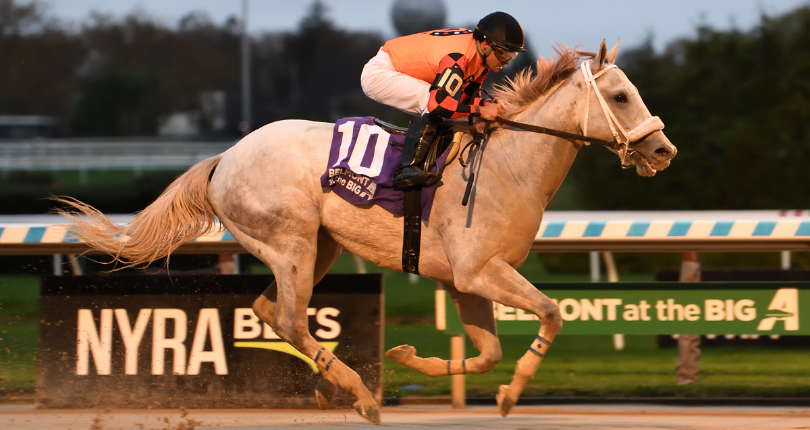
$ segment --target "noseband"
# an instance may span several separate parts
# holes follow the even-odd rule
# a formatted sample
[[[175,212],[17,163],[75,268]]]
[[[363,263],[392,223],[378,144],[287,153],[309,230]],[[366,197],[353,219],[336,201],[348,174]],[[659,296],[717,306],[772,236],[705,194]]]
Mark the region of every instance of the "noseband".
[[[609,63],[596,74],[592,74],[590,67],[592,60],[582,62],[580,67],[584,76],[587,90],[586,95],[585,112],[581,135],[518,122],[498,117],[494,121],[504,125],[528,131],[551,135],[567,139],[600,144],[616,151],[620,156],[622,167],[627,168],[632,166],[631,157],[636,151],[631,147],[652,133],[662,130],[665,126],[658,116],[651,117],[629,131],[624,129],[607,103],[596,84],[596,79],[602,76],[609,70],[618,66]],[[612,134],[614,140],[610,141],[587,136],[591,87],[594,91]]]

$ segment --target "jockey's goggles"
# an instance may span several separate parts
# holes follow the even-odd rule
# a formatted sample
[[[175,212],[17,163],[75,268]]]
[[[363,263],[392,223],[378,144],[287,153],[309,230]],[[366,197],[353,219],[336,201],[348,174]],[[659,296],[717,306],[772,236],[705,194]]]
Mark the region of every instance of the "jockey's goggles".
[[[518,54],[518,52],[508,50],[502,47],[492,44],[492,49],[497,59],[502,63],[507,63],[515,59]]]

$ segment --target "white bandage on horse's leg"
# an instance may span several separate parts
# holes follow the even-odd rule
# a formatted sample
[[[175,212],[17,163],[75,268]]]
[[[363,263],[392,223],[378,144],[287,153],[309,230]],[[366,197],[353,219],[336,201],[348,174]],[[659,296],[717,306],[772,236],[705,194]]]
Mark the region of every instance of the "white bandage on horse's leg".
[[[533,353],[539,357],[543,357],[552,343],[542,337],[542,336],[538,335],[535,340],[530,347],[529,351]]]
[[[337,359],[337,357],[330,351],[324,347],[322,347],[315,356],[313,360],[319,368],[324,372],[328,372],[330,368]]]
[[[447,376],[454,375],[463,374],[467,374],[466,359],[462,360],[447,360]]]
[[[518,362],[516,368],[512,383],[510,387],[516,401],[526,383],[533,377],[543,358],[552,343],[538,334],[529,349]]]

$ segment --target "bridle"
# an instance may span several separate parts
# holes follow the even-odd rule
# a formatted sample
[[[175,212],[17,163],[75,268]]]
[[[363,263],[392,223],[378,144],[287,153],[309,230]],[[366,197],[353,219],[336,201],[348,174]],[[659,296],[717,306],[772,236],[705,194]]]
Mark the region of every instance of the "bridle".
[[[616,151],[620,156],[622,167],[627,168],[632,167],[631,157],[635,152],[633,146],[654,132],[662,130],[665,126],[658,116],[651,117],[629,131],[624,129],[607,103],[596,83],[596,79],[602,76],[609,70],[618,66],[611,64],[606,65],[598,73],[593,74],[590,67],[592,60],[587,60],[582,63],[580,67],[584,76],[587,90],[586,94],[585,113],[582,127],[582,134],[576,134],[509,120],[501,117],[496,117],[495,121],[506,126],[533,132],[551,135],[569,140],[576,140],[591,143],[596,143]],[[593,88],[614,140],[610,141],[587,136],[591,89]]]
[[[665,126],[658,116],[651,117],[629,131],[624,129],[607,103],[596,83],[596,79],[604,75],[609,70],[618,66],[607,64],[597,74],[592,73],[590,67],[592,60],[587,60],[582,63],[580,67],[584,76],[587,90],[586,94],[585,113],[582,127],[582,134],[571,133],[563,131],[519,122],[506,119],[499,116],[495,118],[495,122],[517,129],[560,137],[570,141],[580,141],[590,143],[597,143],[615,151],[619,156],[623,168],[629,168],[633,166],[631,158],[636,152],[632,147],[654,132],[662,130]],[[609,141],[593,137],[587,136],[591,87],[593,89],[612,134],[613,140]],[[471,149],[480,147],[482,154],[490,132],[489,127],[492,122],[486,121],[484,131],[479,134],[476,130],[470,117],[470,132],[473,138],[459,153],[459,160],[463,167],[467,167],[473,163],[475,158]],[[467,205],[475,175],[471,167],[462,204]],[[469,150],[469,155],[465,161],[464,153]]]

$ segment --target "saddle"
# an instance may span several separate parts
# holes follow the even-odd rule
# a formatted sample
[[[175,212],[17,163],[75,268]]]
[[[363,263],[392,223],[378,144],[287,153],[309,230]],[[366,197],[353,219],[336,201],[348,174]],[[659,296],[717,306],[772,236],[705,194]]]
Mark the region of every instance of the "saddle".
[[[353,205],[376,205],[404,218],[405,223],[402,264],[406,273],[418,273],[419,250],[422,220],[429,218],[437,183],[423,188],[394,189],[393,182],[396,171],[403,163],[402,159],[409,130],[371,117],[351,117],[338,120],[335,125],[326,169],[321,177],[321,185]],[[440,171],[457,156],[462,133],[452,134],[450,125],[441,125],[431,134],[435,137],[429,143],[424,139],[421,144],[427,149],[420,157],[417,165],[427,170]]]
[[[390,134],[405,135],[407,134],[407,128],[398,126],[381,120],[377,118],[373,119],[374,124],[380,127]]]

